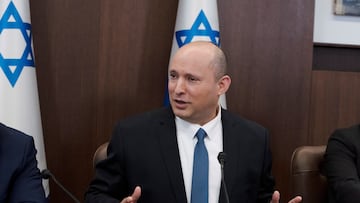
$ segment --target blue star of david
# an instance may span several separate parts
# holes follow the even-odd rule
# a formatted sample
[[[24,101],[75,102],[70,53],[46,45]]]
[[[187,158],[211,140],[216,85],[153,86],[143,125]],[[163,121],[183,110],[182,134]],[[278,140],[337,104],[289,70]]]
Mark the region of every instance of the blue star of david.
[[[181,47],[186,44],[191,42],[194,37],[197,36],[208,36],[213,44],[220,46],[220,35],[219,31],[215,30],[212,29],[210,24],[203,10],[201,10],[199,14],[195,20],[190,30],[180,30],[175,32],[175,34],[178,46]],[[200,24],[204,24],[203,25],[205,29],[200,29]],[[183,37],[185,37],[185,40],[182,40]]]
[[[31,43],[32,34],[31,29],[31,24],[23,22],[15,6],[11,0],[8,6],[0,20],[0,35],[4,29],[18,29],[21,33],[25,40],[26,44],[25,48],[22,55],[20,59],[8,58],[4,58],[0,52],[0,66],[3,71],[8,79],[12,87],[14,87],[22,71],[25,66],[35,68],[34,61],[33,53]],[[16,67],[12,72],[10,67]],[[9,20],[12,16],[13,20]]]

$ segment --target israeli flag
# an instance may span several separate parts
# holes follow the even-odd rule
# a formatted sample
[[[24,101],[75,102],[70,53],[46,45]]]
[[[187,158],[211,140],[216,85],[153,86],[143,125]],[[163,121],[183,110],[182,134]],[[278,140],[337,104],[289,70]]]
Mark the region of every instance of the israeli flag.
[[[33,136],[37,152],[38,167],[41,170],[46,168],[46,162],[42,128],[36,75],[31,27],[29,0],[1,0],[0,3],[0,122],[11,127],[19,130],[29,135]],[[47,179],[43,184],[45,191],[47,197],[49,193],[49,187]]]
[[[207,41],[211,42],[220,47],[220,37],[218,15],[217,0],[179,0],[176,22],[170,59],[170,61],[172,57],[179,48],[188,43],[195,41]],[[219,102],[223,108],[226,108],[226,99],[225,95],[221,95]],[[164,102],[165,105],[169,105],[169,98],[167,90],[166,91]]]

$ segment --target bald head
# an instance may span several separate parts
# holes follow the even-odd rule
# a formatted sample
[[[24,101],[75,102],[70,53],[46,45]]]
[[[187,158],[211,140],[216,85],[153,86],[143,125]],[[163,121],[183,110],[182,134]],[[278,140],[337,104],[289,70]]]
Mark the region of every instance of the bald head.
[[[215,79],[217,80],[221,78],[223,76],[227,74],[227,66],[226,57],[223,51],[218,47],[212,43],[210,42],[202,41],[198,41],[196,42],[192,42],[181,47],[176,53],[174,57],[176,57],[180,55],[191,55],[196,54],[200,56],[198,57],[205,57],[199,59],[203,60],[207,60],[209,64],[208,65],[209,67],[214,69],[215,75]]]

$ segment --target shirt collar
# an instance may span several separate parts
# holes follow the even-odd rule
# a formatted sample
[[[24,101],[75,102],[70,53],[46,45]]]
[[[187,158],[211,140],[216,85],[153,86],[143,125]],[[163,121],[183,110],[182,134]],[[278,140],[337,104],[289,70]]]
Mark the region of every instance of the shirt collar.
[[[210,140],[212,136],[215,136],[210,132],[213,132],[213,130],[221,121],[221,106],[219,105],[218,111],[216,117],[211,120],[202,126],[198,124],[191,123],[177,116],[175,116],[175,121],[177,128],[182,129],[185,133],[185,134],[193,137],[194,139],[196,132],[200,129],[198,128],[203,128],[206,132],[208,136],[207,136]]]

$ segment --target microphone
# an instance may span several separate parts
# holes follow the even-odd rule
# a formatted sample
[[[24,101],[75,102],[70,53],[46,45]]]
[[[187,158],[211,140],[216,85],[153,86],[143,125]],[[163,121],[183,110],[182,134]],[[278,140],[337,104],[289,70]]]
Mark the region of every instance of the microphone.
[[[226,156],[226,153],[224,152],[219,152],[218,157],[217,157],[219,162],[221,166],[221,182],[224,190],[225,200],[226,198],[226,203],[230,203],[226,185],[225,183],[224,172],[224,168]]]
[[[60,183],[50,171],[51,170],[45,169],[41,171],[41,175],[43,179],[48,179],[52,178],[53,181],[68,195],[74,202],[79,203],[81,202],[71,193]]]

